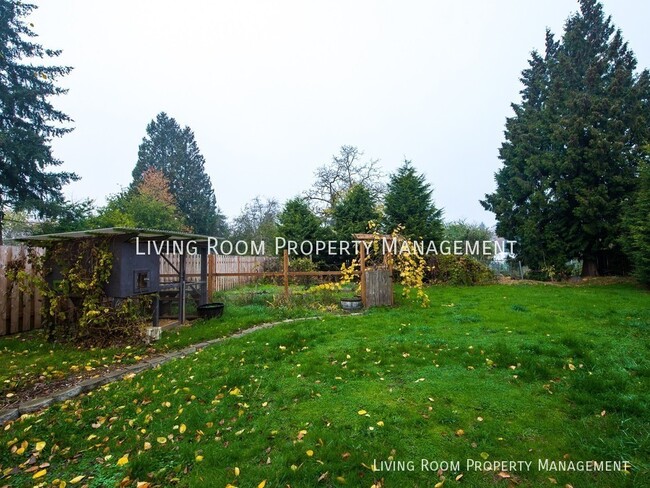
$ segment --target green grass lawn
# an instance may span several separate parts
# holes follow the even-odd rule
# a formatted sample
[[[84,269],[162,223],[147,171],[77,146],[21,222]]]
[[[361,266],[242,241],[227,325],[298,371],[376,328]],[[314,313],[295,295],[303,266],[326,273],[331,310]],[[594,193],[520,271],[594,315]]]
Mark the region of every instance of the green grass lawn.
[[[402,301],[393,309],[374,309],[362,316],[330,317],[323,320],[282,325],[219,344],[187,358],[178,360],[12,423],[0,433],[0,484],[14,487],[70,483],[83,476],[76,486],[148,486],[159,486],[256,487],[265,480],[267,487],[359,486],[414,487],[453,486],[480,487],[505,486],[650,487],[650,294],[628,285],[601,286],[498,285],[466,288],[430,287],[431,306],[426,310]],[[573,472],[539,470],[539,459],[554,461],[629,461],[629,472]],[[477,461],[531,461],[531,470],[506,468],[504,472],[475,469]],[[389,460],[403,462],[405,471],[387,470]],[[437,472],[436,468],[448,461],[450,470]]]
[[[105,347],[92,347],[63,343],[48,343],[43,330],[0,338],[0,404],[9,404],[19,391],[27,389],[36,384],[60,380],[83,373],[97,374],[107,367],[117,364],[132,364],[149,355],[177,349],[206,340],[224,336],[259,323],[325,313],[329,311],[315,310],[309,302],[293,307],[284,306],[280,303],[272,307],[268,305],[280,288],[254,285],[227,292],[219,293],[214,299],[226,302],[225,314],[222,320],[195,322],[193,326],[174,329],[165,332],[160,341],[147,346]],[[301,287],[293,287],[294,296],[300,297]]]

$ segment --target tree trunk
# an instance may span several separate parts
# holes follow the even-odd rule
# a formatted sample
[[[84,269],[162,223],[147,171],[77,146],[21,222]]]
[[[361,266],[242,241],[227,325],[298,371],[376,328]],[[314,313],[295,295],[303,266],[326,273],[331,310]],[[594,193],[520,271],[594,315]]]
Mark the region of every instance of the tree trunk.
[[[5,214],[4,211],[4,200],[3,195],[0,191],[0,245],[3,245],[3,231]]]
[[[584,258],[583,263],[581,275],[583,277],[594,277],[599,275],[598,271],[597,262],[596,258]]]

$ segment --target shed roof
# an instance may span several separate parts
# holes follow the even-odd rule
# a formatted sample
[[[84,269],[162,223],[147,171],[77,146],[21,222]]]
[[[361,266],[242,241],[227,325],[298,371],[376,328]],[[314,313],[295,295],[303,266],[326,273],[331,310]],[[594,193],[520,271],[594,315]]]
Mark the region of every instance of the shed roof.
[[[204,235],[173,231],[153,229],[120,227],[105,228],[79,231],[76,231],[29,236],[15,239],[17,241],[35,244],[49,242],[56,242],[74,239],[80,239],[95,238],[111,236],[118,237],[122,236],[131,239],[137,237],[149,240],[193,240],[197,242],[206,242],[210,237]]]

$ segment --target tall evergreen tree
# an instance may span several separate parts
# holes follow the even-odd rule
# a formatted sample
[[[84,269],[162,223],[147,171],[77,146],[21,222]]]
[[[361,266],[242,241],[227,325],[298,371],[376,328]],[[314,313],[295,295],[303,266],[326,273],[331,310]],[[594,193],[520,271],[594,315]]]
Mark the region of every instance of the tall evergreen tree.
[[[174,118],[170,117],[162,111],[146,128],[147,135],[143,139],[138,152],[138,160],[133,171],[133,187],[137,186],[145,171],[149,168],[160,169],[170,183],[170,189],[187,224],[191,226],[193,231],[202,234],[223,236],[228,232],[225,217],[219,210],[209,176],[205,172],[205,160],[201,154],[192,131],[189,127],[181,128]]]
[[[357,184],[352,187],[335,205],[333,211],[333,229],[337,237],[341,240],[351,240],[354,234],[367,232],[369,221],[379,219],[376,202],[370,190],[363,185]]]
[[[641,283],[650,286],[650,161],[646,161],[641,166],[637,182],[638,186],[637,190],[630,200],[624,215],[625,232],[622,241],[623,248],[628,252],[633,266],[634,274]]]
[[[635,58],[597,0],[580,0],[580,11],[569,18],[561,41],[556,44],[548,32],[545,58],[533,53],[530,68],[523,73],[522,103],[513,106],[516,115],[506,122],[506,139],[499,152],[505,166],[496,174],[497,190],[481,203],[497,215],[497,234],[520,241],[521,255],[531,265],[551,264],[560,266],[572,258],[583,259],[583,275],[596,275],[599,257],[617,252],[619,237],[622,231],[622,205],[633,190],[642,145],[648,140],[650,77],[647,70],[637,75]]]
[[[278,234],[288,240],[300,241],[315,241],[323,238],[324,234],[324,230],[321,224],[321,220],[317,217],[303,198],[297,197],[287,201],[284,206],[278,217]]]
[[[547,109],[551,67],[555,61],[558,45],[552,33],[546,30],[546,49],[543,56],[533,52],[527,69],[523,71],[521,80],[524,85],[521,104],[511,104],[515,115],[506,121],[506,140],[500,148],[500,159],[508,162],[496,175],[498,194],[488,196],[482,204],[497,214],[497,234],[518,241],[518,255],[533,268],[566,262],[566,250],[562,240],[556,239],[560,231],[558,210],[552,205],[555,199],[553,173],[554,149],[552,144],[551,115]]]
[[[37,6],[14,0],[0,0],[0,244],[2,241],[3,209],[30,210],[43,215],[54,215],[64,202],[61,190],[62,186],[78,177],[71,172],[47,172],[46,167],[58,166],[62,163],[53,156],[50,145],[52,138],[61,136],[73,129],[62,125],[72,120],[65,114],[54,108],[48,97],[64,94],[68,91],[57,86],[54,81],[70,72],[71,67],[27,63],[26,60],[56,58],[61,51],[46,49],[30,40],[37,36],[24,20]]]
[[[301,243],[309,240],[315,246],[315,241],[327,239],[329,229],[324,227],[321,220],[312,210],[304,198],[296,197],[286,202],[278,216],[277,235],[289,241],[295,241]]]
[[[426,241],[438,240],[443,236],[442,210],[436,208],[432,197],[433,191],[423,174],[418,174],[410,161],[405,160],[404,164],[390,177],[384,204],[384,214],[383,226],[387,232],[391,232],[400,225],[404,227],[404,236],[414,239],[422,239]]]

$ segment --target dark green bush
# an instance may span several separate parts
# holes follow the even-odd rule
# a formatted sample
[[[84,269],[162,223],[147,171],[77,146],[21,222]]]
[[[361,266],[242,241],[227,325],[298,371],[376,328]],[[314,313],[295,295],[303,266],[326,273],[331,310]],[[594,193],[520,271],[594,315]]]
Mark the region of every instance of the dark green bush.
[[[484,264],[472,257],[463,255],[434,255],[429,260],[431,282],[446,283],[454,285],[474,285],[486,283],[494,281],[495,277],[492,271]]]
[[[289,272],[312,272],[318,270],[318,265],[308,258],[297,258],[289,260]],[[305,285],[305,286],[314,284],[318,282],[318,278],[311,276],[297,276],[291,278],[291,282],[295,284]]]
[[[547,266],[539,270],[529,270],[524,276],[525,279],[548,282],[549,281],[565,281],[575,274],[574,265],[568,262],[565,266]]]

